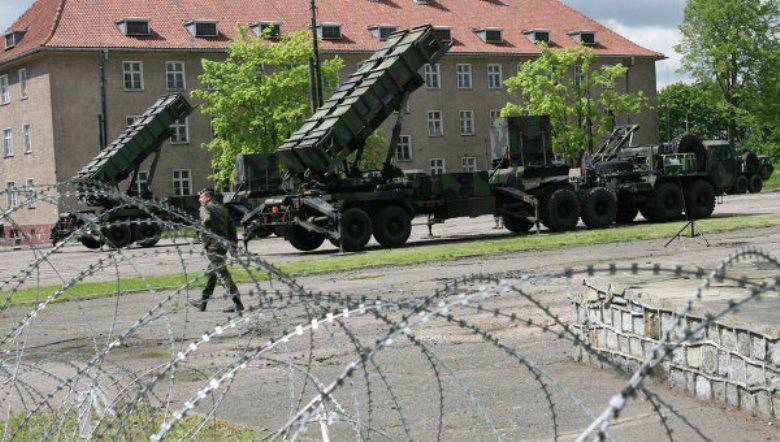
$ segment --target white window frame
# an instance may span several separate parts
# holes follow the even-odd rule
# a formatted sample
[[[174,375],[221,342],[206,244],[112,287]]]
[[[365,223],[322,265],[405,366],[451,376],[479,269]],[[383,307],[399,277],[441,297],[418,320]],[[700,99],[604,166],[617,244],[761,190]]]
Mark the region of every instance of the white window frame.
[[[477,171],[477,156],[463,156],[462,159],[462,168],[464,172],[473,172]]]
[[[440,89],[442,88],[441,73],[441,68],[439,63],[434,64],[425,64],[424,69],[424,76],[426,89],[433,90]]]
[[[28,92],[27,82],[28,82],[27,68],[21,68],[18,72],[18,80],[19,80],[21,100],[25,100],[29,97]]]
[[[13,138],[12,128],[7,128],[2,130],[3,140],[3,151],[4,157],[14,157]]]
[[[35,192],[35,180],[32,178],[28,178],[26,182],[26,187],[28,201],[27,205],[28,209],[35,209],[35,201],[33,196]]]
[[[192,171],[189,169],[180,169],[172,171],[173,189],[173,196],[191,196],[193,191],[192,190],[193,186],[192,179]],[[187,184],[186,185],[188,192],[185,193],[183,184]],[[182,177],[183,173],[186,173],[186,178]]]
[[[412,139],[411,135],[400,135],[396,151],[396,160],[400,162],[411,162],[413,158],[413,146]],[[402,155],[403,152],[407,155]]]
[[[502,66],[499,64],[488,64],[487,66],[488,84],[488,88],[492,90],[503,89],[503,81]],[[496,85],[495,79],[498,78],[498,82]]]
[[[181,61],[167,61],[165,65],[166,67],[166,84],[167,90],[172,91],[181,91],[186,90],[186,69],[185,62]],[[177,83],[180,75],[181,87],[178,87],[176,84],[172,88],[171,83],[172,78],[175,83]],[[171,68],[181,66],[181,71],[174,70]]]
[[[456,64],[457,88],[460,89],[473,89],[473,70],[471,64]]]
[[[139,169],[136,179],[135,186],[136,186],[135,190],[140,196],[143,189],[143,183],[148,185],[149,181],[149,171],[140,171]]]
[[[427,114],[428,118],[427,131],[429,137],[441,137],[444,135],[443,124],[443,118],[441,110],[429,110]],[[438,133],[436,130],[437,124],[438,122]]]
[[[190,140],[189,133],[188,117],[185,117],[182,124],[181,120],[177,120],[169,126],[173,132],[170,141],[172,145],[180,145],[189,144]],[[179,130],[183,128],[184,132],[184,138],[183,140],[179,138]]]
[[[3,74],[5,75],[0,75],[0,105],[8,105],[11,101],[9,78],[7,74]]]
[[[446,162],[444,158],[433,158],[429,160],[430,171],[431,175],[435,176],[436,175],[440,175],[446,173]]]
[[[473,136],[475,133],[474,114],[474,110],[459,110],[459,118],[460,136]]]
[[[144,91],[144,73],[143,62],[139,61],[123,61],[123,87],[126,92],[139,92]],[[131,87],[128,89],[127,78],[130,74],[130,79]],[[139,75],[137,79],[139,84],[137,88],[135,82],[136,78],[134,76],[135,74]],[[137,64],[138,71],[135,71],[134,68]]]
[[[16,186],[16,182],[7,182],[5,191],[6,193],[6,201],[8,206],[7,209],[10,209],[16,207],[18,203]]]
[[[23,124],[23,148],[24,154],[28,154],[32,153],[31,134],[31,124]]]

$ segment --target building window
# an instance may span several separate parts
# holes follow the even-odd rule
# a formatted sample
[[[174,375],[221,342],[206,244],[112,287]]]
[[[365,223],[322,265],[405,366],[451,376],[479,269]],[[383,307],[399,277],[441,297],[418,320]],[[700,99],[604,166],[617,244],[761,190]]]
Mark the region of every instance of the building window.
[[[171,139],[171,144],[185,144],[189,143],[188,118],[185,117],[184,119],[180,119],[175,121],[170,127],[172,131]]]
[[[23,140],[24,154],[28,154],[32,153],[31,138],[31,127],[28,123],[23,126]]]
[[[8,75],[2,75],[0,78],[0,104],[4,105],[10,103],[10,91]]]
[[[12,131],[9,127],[9,129],[3,129],[3,151],[5,157],[9,157],[14,155],[13,146],[12,135]]]
[[[435,27],[433,30],[433,34],[437,36],[443,43],[448,44],[452,42],[452,37],[451,28],[447,27]]]
[[[462,168],[464,172],[473,172],[477,171],[477,158],[472,156],[467,156],[462,158]]]
[[[441,111],[436,110],[434,111],[428,111],[428,136],[433,137],[443,136],[443,130],[442,115]]]
[[[397,147],[397,151],[396,160],[403,162],[407,162],[412,160],[412,143],[410,135],[400,135],[399,140]]]
[[[490,110],[490,117],[491,125],[495,123],[495,121],[499,119],[501,116],[501,111],[497,109],[492,109],[494,110]]]
[[[136,178],[135,187],[136,185],[136,191],[138,195],[142,195],[147,188],[149,184],[149,176],[147,171],[138,171]]]
[[[397,31],[398,27],[394,25],[377,25],[373,26],[369,26],[368,29],[373,33],[374,37],[381,41],[385,41],[388,40],[391,34]]]
[[[265,38],[273,40],[279,39],[281,36],[281,24],[276,22],[267,21],[251,23],[250,27],[257,36],[262,36]]]
[[[129,127],[134,125],[138,123],[142,118],[142,116],[134,115],[136,116],[126,116],[126,126]]]
[[[214,21],[204,20],[197,21],[190,21],[183,24],[193,36],[198,37],[217,37],[219,33],[218,28],[218,22]]]
[[[136,18],[127,18],[116,22],[123,34],[127,36],[147,36],[151,34],[150,22],[148,19]]]
[[[318,28],[318,35],[321,39],[326,40],[338,40],[342,39],[341,25],[337,23],[322,23]]]
[[[7,182],[6,189],[7,205],[7,209],[11,209],[17,206],[17,193],[15,182]]]
[[[138,62],[127,61],[123,62],[124,82],[124,89],[127,91],[144,91],[143,72],[143,62]]]
[[[23,100],[28,98],[27,79],[27,68],[23,68],[18,71],[18,76],[20,87],[21,99]]]
[[[424,70],[425,83],[427,89],[437,89],[441,88],[440,73],[440,64],[426,64]]]
[[[166,70],[167,86],[168,90],[182,90],[186,89],[185,76],[185,68],[183,62],[166,62]]]
[[[27,195],[28,203],[27,205],[29,209],[35,209],[35,183],[33,178],[28,178],[26,184]]]
[[[191,170],[173,170],[173,186],[174,196],[188,196],[192,195],[192,185]]]
[[[460,89],[472,89],[472,68],[471,64],[459,64],[456,66],[457,76],[457,87]]]
[[[488,68],[488,84],[490,89],[499,89],[503,88],[502,72],[501,65],[495,64],[489,64],[487,68]]]
[[[550,43],[550,31],[546,29],[531,29],[533,30],[522,31],[530,41],[534,43]]]
[[[460,135],[465,136],[469,136],[474,135],[474,125],[473,110],[462,110],[459,112],[460,122]]]
[[[435,158],[430,160],[430,167],[431,175],[440,175],[446,172],[445,160],[441,158]]]

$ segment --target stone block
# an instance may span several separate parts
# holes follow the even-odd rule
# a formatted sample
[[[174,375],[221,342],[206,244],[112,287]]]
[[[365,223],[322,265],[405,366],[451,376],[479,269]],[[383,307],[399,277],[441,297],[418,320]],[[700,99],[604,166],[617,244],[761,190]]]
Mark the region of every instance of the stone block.
[[[744,383],[746,382],[746,364],[744,360],[738,356],[732,355],[729,361],[729,379],[735,382]]]
[[[719,352],[718,359],[718,374],[722,376],[727,376],[729,372],[729,365],[730,357],[729,353],[723,352]]]
[[[773,410],[771,397],[768,391],[760,391],[754,394],[756,401],[756,407],[757,413],[763,417],[768,418],[773,418]]]
[[[687,322],[687,327],[693,332],[690,339],[691,342],[696,342],[700,341],[704,339],[706,335],[706,328],[702,328],[697,331],[694,330],[700,327],[703,322],[702,320],[689,318]],[[681,333],[680,337],[682,337],[684,334],[681,329]]]
[[[618,309],[613,307],[611,310],[612,316],[612,323],[613,327],[617,330],[622,330],[622,314],[621,310]]]
[[[687,360],[687,365],[692,368],[698,369],[701,365],[701,361],[702,347],[689,347],[686,352]]]
[[[718,355],[717,350],[715,347],[708,345],[703,345],[701,348],[701,367],[703,371],[709,374],[715,374],[718,370]]]
[[[645,336],[645,324],[643,315],[632,315],[632,323],[633,333],[639,336]]]
[[[773,410],[775,419],[776,418],[780,418],[780,392],[775,392],[772,397]]]
[[[646,310],[644,315],[644,319],[645,327],[644,325],[645,332],[644,336],[655,340],[659,340],[661,335],[660,322],[659,315],[655,312],[650,311]]]
[[[618,343],[617,334],[611,330],[607,330],[606,332],[606,336],[607,348],[611,349],[612,350],[618,350]]]
[[[734,407],[740,407],[740,389],[735,385],[727,382],[726,387],[726,402],[730,405]]]
[[[721,342],[722,346],[729,350],[738,351],[737,344],[737,335],[733,329],[721,328]]]
[[[723,403],[726,403],[726,383],[722,381],[711,381],[712,390],[712,394],[715,399]]]
[[[643,354],[642,343],[639,338],[635,338],[631,337],[629,341],[629,353],[633,356],[637,358],[643,358]]]
[[[620,351],[625,354],[629,354],[630,350],[629,345],[629,338],[625,336],[621,335],[619,336],[618,337],[618,346]]]
[[[763,367],[752,364],[746,364],[746,382],[749,387],[766,386],[767,382],[765,373]]]
[[[633,318],[631,313],[629,312],[623,312],[622,317],[622,329],[624,332],[631,333],[633,332]]]
[[[752,345],[751,341],[751,337],[749,333],[745,331],[737,331],[737,350],[742,356],[749,357],[751,353],[751,349]]]
[[[696,394],[696,377],[695,373],[685,371],[686,377],[686,390],[689,394],[694,395]]]
[[[643,340],[642,345],[645,360],[652,358],[652,353],[656,343],[648,341],[644,341]]]
[[[606,313],[604,313],[600,308],[599,312],[598,317],[599,315],[599,321],[602,322],[607,325],[612,325],[612,321],[610,309],[606,309]]]
[[[752,414],[755,414],[756,410],[756,400],[753,394],[751,394],[745,390],[740,389],[740,408],[743,410]]]
[[[588,309],[588,318],[591,322],[596,323],[601,323],[602,321],[601,320],[600,309],[596,309],[590,308],[592,309]]]
[[[707,338],[712,341],[716,344],[720,345],[720,333],[719,328],[717,324],[711,324],[707,326]]]
[[[672,357],[672,362],[679,365],[685,365],[686,361],[686,351],[685,347],[678,347],[673,350]]]
[[[769,347],[770,349],[770,356],[772,364],[776,366],[780,367],[780,341],[776,341],[771,343]]]
[[[674,326],[675,322],[675,318],[669,313],[661,313],[661,329],[662,333],[666,333],[671,331]]]
[[[767,354],[766,349],[766,339],[762,336],[756,335],[752,337],[751,356],[756,359],[761,360],[765,360]]]
[[[597,331],[597,346],[598,348],[603,349],[607,348],[607,340],[606,336],[607,332],[606,330],[602,328]]]
[[[706,400],[711,399],[712,395],[712,388],[710,380],[708,378],[698,375],[700,376],[696,376],[696,396],[701,399]]]
[[[687,379],[686,374],[684,371],[674,368],[670,368],[668,382],[669,387],[675,390],[686,392],[687,388]]]

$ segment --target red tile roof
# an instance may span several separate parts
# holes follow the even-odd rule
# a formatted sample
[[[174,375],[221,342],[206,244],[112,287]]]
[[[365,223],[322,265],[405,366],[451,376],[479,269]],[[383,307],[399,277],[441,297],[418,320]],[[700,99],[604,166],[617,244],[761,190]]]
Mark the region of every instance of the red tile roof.
[[[17,46],[0,54],[0,64],[40,48],[108,48],[220,50],[237,34],[235,24],[262,21],[281,21],[283,32],[309,28],[309,0],[37,0],[9,29],[27,29],[26,35]],[[614,55],[662,58],[663,54],[639,46],[557,0],[428,0],[428,4],[419,4],[411,0],[317,0],[319,22],[336,22],[342,25],[343,40],[323,41],[322,48],[326,51],[373,51],[382,44],[367,30],[368,25],[387,24],[407,28],[422,24],[451,27],[455,42],[451,53],[535,54],[540,50],[521,33],[528,29],[550,29],[552,44],[562,47],[578,45],[567,33],[576,30],[595,30],[598,42],[596,52],[601,55]],[[153,34],[147,37],[127,37],[122,34],[115,22],[127,17],[149,18]],[[219,21],[220,38],[208,39],[193,37],[182,24],[187,20],[207,19]],[[485,43],[474,33],[473,28],[503,28],[504,43],[499,45]]]

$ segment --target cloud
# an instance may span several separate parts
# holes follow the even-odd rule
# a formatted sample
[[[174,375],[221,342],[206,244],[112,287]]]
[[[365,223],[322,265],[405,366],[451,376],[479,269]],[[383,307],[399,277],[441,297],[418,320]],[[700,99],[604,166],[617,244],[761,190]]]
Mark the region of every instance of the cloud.
[[[563,0],[563,2],[577,10],[603,23],[609,20],[614,20],[627,26],[636,27],[656,26],[669,27],[676,27],[682,20],[686,0],[646,0],[642,1],[620,0]]]
[[[35,0],[0,0],[0,31],[5,30],[13,24],[16,20]]]

